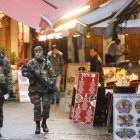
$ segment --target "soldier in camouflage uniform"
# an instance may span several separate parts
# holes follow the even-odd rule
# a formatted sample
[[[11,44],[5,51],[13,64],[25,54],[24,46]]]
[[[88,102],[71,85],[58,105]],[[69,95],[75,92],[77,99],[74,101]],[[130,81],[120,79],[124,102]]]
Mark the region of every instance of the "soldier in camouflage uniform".
[[[32,74],[23,69],[22,71],[22,75],[29,78],[30,85],[29,86],[29,96],[32,104],[33,102],[34,106],[34,120],[36,123],[36,127],[35,134],[40,134],[40,122],[42,119],[42,122],[41,127],[42,127],[44,132],[48,132],[49,131],[47,126],[46,121],[49,117],[50,105],[50,94],[46,87],[40,82],[35,79]],[[35,56],[32,60],[31,59],[27,65],[30,69],[34,70],[35,74],[39,75],[41,77],[46,80],[48,80],[48,76],[50,80],[51,78],[51,83],[55,84],[55,75],[51,65],[49,61],[50,60],[45,59],[43,55],[43,50],[42,46],[36,46],[34,49]],[[41,106],[42,104],[42,107]],[[42,112],[41,110],[42,109]]]
[[[2,49],[0,49],[0,138],[1,136],[1,129],[3,125],[3,110],[4,96],[7,92],[11,92],[12,93],[13,88],[12,79],[12,75],[11,66],[8,60],[7,59],[4,55],[4,53]]]

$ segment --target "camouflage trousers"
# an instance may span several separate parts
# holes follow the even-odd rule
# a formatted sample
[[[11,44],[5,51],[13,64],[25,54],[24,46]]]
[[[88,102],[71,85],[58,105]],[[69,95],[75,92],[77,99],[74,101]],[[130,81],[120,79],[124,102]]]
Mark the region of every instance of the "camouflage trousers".
[[[37,92],[33,93],[29,93],[29,96],[32,104],[34,104],[34,121],[40,121],[43,119],[41,118],[46,119],[50,118],[49,117],[50,107],[50,94],[44,93],[40,93]]]
[[[0,127],[4,126],[3,125],[3,107],[4,99],[3,94],[2,96],[0,92]]]

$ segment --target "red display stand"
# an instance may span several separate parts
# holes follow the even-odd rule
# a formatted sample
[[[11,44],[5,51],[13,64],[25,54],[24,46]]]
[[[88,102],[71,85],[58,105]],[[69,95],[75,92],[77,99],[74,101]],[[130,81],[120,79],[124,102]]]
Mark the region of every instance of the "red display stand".
[[[95,110],[96,104],[97,93],[98,87],[99,76],[98,73],[84,72],[79,72],[78,77],[78,82],[76,95],[74,109],[73,119],[74,123],[83,124],[91,124],[93,123]]]

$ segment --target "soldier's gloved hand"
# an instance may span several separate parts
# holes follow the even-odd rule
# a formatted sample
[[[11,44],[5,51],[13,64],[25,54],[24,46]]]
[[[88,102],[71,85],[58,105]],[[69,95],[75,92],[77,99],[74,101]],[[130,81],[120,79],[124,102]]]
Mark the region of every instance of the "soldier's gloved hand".
[[[6,100],[13,95],[13,92],[12,91],[8,91],[4,96],[5,101]]]
[[[33,75],[28,72],[24,71],[23,73],[22,71],[22,76],[26,77],[30,79],[33,79]]]

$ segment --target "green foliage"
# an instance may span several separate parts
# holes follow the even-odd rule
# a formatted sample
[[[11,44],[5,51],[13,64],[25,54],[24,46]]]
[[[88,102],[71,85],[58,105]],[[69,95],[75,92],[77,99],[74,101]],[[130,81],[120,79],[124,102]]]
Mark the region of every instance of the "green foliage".
[[[10,58],[10,63],[13,65],[15,65],[18,58],[18,57],[15,52],[12,52]]]
[[[5,48],[0,48],[0,52],[4,53],[3,54],[4,56],[6,52]]]

